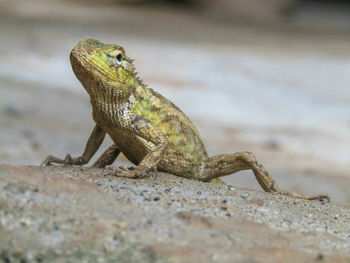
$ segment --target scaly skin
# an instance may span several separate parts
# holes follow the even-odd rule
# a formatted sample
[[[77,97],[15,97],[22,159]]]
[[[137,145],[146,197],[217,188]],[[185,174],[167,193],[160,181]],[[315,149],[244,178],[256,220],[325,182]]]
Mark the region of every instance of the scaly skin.
[[[74,73],[89,94],[92,106],[92,114],[96,125],[88,141],[83,155],[73,159],[68,153],[64,160],[53,156],[48,156],[43,164],[57,163],[69,165],[82,165],[88,163],[103,141],[106,133],[111,137],[115,144],[106,150],[93,166],[102,168],[113,163],[121,151],[132,163],[138,166],[134,169],[128,169],[124,167],[114,168],[114,175],[134,178],[138,178],[148,173],[160,170],[179,176],[202,181],[210,181],[216,178],[234,173],[241,170],[251,169],[255,175],[257,180],[265,191],[279,193],[299,198],[310,200],[325,198],[329,200],[328,195],[310,196],[305,196],[290,192],[280,190],[265,168],[258,162],[253,154],[249,152],[241,152],[233,154],[220,155],[209,158],[199,133],[187,116],[176,106],[161,95],[146,86],[137,75],[131,59],[126,56],[124,50],[121,46],[110,44],[104,44],[97,40],[89,38],[85,38],[78,43],[71,52],[70,59]]]

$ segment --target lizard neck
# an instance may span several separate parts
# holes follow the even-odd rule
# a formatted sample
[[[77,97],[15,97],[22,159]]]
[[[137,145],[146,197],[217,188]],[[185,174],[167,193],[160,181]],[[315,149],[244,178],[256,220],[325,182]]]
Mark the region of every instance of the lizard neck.
[[[129,98],[131,94],[133,94],[136,88],[139,83],[138,79],[134,78],[130,78],[132,79],[123,82],[119,81],[110,81],[106,82],[101,80],[91,81],[91,79],[86,83],[82,83],[86,90],[90,96],[92,106],[100,110],[109,110],[112,106],[112,108],[116,106],[124,104]]]
[[[86,89],[90,96],[90,100],[92,107],[93,112],[93,116],[96,122],[101,122],[100,125],[108,125],[108,123],[112,123],[117,127],[119,127],[123,121],[122,119],[126,118],[129,113],[130,108],[130,104],[134,97],[133,95],[136,88],[141,83],[135,78],[134,81],[130,82],[126,85],[115,85],[111,86],[100,81],[93,86],[93,88],[89,88],[90,86]]]

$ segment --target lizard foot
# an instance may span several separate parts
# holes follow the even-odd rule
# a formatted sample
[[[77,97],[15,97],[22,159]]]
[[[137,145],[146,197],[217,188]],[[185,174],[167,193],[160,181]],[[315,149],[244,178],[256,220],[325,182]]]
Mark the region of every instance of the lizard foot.
[[[314,196],[306,196],[298,194],[293,192],[285,191],[279,191],[276,193],[280,194],[296,198],[300,199],[309,200],[317,200],[322,201],[327,200],[328,204],[330,201],[330,197],[328,195],[322,194]]]
[[[134,179],[144,178],[147,174],[147,173],[144,169],[137,167],[130,169],[124,166],[117,167],[111,166],[106,166],[106,168],[111,170],[114,172],[110,173],[104,174],[104,176],[108,175],[112,175],[117,177],[136,178]]]
[[[64,160],[51,155],[50,155],[39,165],[42,166],[49,166],[53,164],[54,163],[58,164],[62,164],[65,166],[78,165],[82,165],[87,163],[84,159],[83,157],[72,158],[70,154],[67,154]]]

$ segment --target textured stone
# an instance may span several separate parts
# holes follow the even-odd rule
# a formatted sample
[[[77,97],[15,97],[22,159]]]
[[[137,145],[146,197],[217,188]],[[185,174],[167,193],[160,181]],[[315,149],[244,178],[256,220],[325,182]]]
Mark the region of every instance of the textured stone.
[[[265,193],[260,191],[244,190],[223,185],[197,182],[161,173],[157,177],[134,180],[103,175],[103,170],[86,168],[60,167],[41,167],[0,165],[0,262],[83,262],[223,262],[318,262],[348,262],[350,258],[350,208],[340,204],[334,203],[309,202]]]

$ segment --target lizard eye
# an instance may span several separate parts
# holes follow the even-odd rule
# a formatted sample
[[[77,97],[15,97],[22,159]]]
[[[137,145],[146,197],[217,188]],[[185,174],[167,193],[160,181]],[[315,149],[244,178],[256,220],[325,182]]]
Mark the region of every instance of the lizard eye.
[[[119,65],[122,61],[122,54],[119,53],[116,57],[117,62]]]

